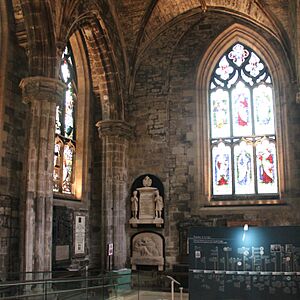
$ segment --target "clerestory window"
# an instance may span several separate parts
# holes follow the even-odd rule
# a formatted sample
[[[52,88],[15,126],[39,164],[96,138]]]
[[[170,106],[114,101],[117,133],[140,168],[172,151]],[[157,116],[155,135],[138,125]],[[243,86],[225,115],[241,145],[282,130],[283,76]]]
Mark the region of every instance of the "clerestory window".
[[[70,46],[67,46],[62,55],[60,71],[60,77],[67,87],[65,94],[65,96],[60,105],[56,106],[56,117],[55,138],[54,161],[53,184],[53,191],[59,193],[73,195],[75,192],[73,187],[74,183],[76,144],[75,116],[75,112],[77,93],[77,86],[76,73],[74,65],[73,58]]]
[[[220,58],[215,67],[210,80],[209,93],[210,146],[212,189],[211,193],[213,199],[258,199],[278,197],[279,189],[278,182],[276,133],[272,78],[267,66],[261,58],[250,48],[241,43],[236,43]]]

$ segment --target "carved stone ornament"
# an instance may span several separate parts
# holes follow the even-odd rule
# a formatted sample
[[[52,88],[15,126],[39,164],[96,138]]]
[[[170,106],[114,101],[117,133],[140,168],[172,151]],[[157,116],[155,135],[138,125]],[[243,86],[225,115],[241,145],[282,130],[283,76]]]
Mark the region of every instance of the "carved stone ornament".
[[[152,181],[150,177],[148,176],[146,176],[143,180],[143,186],[146,187],[150,187],[152,185]]]
[[[133,227],[137,227],[140,224],[152,224],[156,226],[156,227],[160,227],[164,223],[163,216],[164,201],[157,188],[151,187],[152,181],[150,177],[146,176],[143,180],[144,187],[137,188],[133,193],[130,199],[131,209],[131,214],[132,216],[129,222]]]
[[[19,86],[22,90],[22,94],[23,102],[27,104],[33,101],[47,101],[57,103],[63,98],[64,93],[66,89],[66,85],[62,81],[57,79],[39,76],[29,77],[22,79]]]
[[[132,129],[130,125],[126,122],[121,120],[102,120],[104,121],[99,121],[95,124],[98,129],[99,136],[100,138],[112,136],[123,137],[127,139],[131,138],[132,134]]]
[[[147,265],[158,266],[158,270],[162,272],[164,264],[163,249],[163,238],[159,235],[155,233],[148,232],[144,232],[136,235],[132,240],[131,248],[132,250],[132,255],[131,259],[132,269],[135,270],[137,265]]]

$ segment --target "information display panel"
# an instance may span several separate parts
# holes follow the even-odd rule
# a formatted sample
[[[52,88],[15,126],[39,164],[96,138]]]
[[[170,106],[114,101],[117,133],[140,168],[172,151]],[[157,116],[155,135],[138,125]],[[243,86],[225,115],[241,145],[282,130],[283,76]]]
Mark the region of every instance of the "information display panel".
[[[190,262],[189,277],[189,286],[190,300],[208,299],[252,299],[259,300],[271,299],[300,300],[300,227],[294,226],[284,227],[251,227],[245,231],[243,227],[235,228],[228,228],[194,227],[189,230],[189,258]]]

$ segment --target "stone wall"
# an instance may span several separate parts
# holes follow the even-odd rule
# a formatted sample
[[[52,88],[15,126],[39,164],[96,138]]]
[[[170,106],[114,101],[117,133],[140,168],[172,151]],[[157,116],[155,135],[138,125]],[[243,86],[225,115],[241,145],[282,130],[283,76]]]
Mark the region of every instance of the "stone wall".
[[[26,107],[22,102],[19,87],[19,83],[26,70],[26,65],[25,54],[15,43],[11,35],[8,45],[9,54],[7,58],[2,57],[2,59],[7,59],[6,68],[1,71],[5,72],[4,90],[3,97],[0,101],[3,101],[4,114],[0,123],[2,126],[1,130],[2,134],[0,156],[0,270],[1,276],[6,277],[5,272],[18,272],[20,265],[20,255],[19,250],[21,234],[20,231],[20,217],[23,215],[20,213],[21,201],[21,197],[24,186],[23,185],[24,153],[26,152],[25,146],[26,132]]]
[[[282,157],[290,162],[291,168],[284,167],[289,175],[285,198],[287,206],[220,207],[193,209],[191,204],[199,201],[197,176],[199,172],[196,159],[198,127],[196,115],[197,105],[196,90],[197,68],[206,49],[219,34],[235,22],[242,22],[237,16],[243,18],[245,25],[264,35],[275,50],[281,42],[288,55],[297,57],[297,42],[288,39],[296,40],[300,28],[294,29],[298,16],[292,6],[283,1],[265,0],[269,7],[250,1],[230,1],[218,0],[196,1],[159,1],[126,0],[107,3],[101,1],[93,8],[100,11],[100,15],[78,23],[85,45],[91,78],[91,94],[94,102],[90,107],[92,116],[89,121],[89,143],[86,167],[87,176],[85,194],[81,201],[70,201],[66,199],[55,199],[55,206],[63,207],[66,222],[71,224],[76,213],[84,213],[88,220],[86,256],[90,254],[90,266],[106,266],[106,245],[114,241],[116,255],[114,262],[116,267],[123,267],[125,260],[129,264],[131,236],[143,231],[145,227],[131,228],[128,223],[130,216],[130,186],[141,174],[152,174],[160,179],[164,187],[164,224],[162,228],[146,228],[164,236],[166,265],[167,270],[180,261],[185,247],[182,243],[180,228],[192,218],[192,223],[210,226],[230,226],[244,221],[265,225],[299,225],[300,217],[299,201],[300,193],[299,176],[300,172],[299,145],[300,105],[295,103],[295,94],[299,86],[295,88],[296,74],[281,80],[288,96],[278,95],[280,107],[288,111],[288,120],[279,120],[287,124],[284,134],[289,136],[290,145],[284,145]],[[27,0],[22,9],[18,1],[12,1],[17,8],[14,21],[11,17],[3,30],[8,36],[7,56],[0,58],[6,62],[0,73],[1,84],[0,135],[0,272],[20,271],[20,262],[27,251],[33,260],[40,247],[36,245],[36,252],[19,247],[25,240],[23,235],[26,230],[28,246],[38,239],[24,226],[25,212],[24,179],[26,175],[31,179],[44,183],[47,152],[52,157],[51,145],[40,157],[37,153],[38,144],[44,144],[44,135],[37,136],[38,143],[33,133],[29,142],[27,134],[36,130],[37,134],[44,130],[43,122],[31,122],[31,132],[28,125],[29,105],[23,105],[19,87],[20,80],[34,74],[27,74],[27,61],[31,62],[31,69],[38,74],[44,71],[52,78],[55,72],[55,46],[63,43],[66,36],[61,35],[62,40],[50,40],[51,33],[69,28],[68,23],[78,11],[65,11],[67,17],[57,24],[41,24],[45,15],[48,20],[63,7],[53,3],[54,10],[46,14],[39,11],[39,0],[32,6]],[[50,178],[45,203],[51,203],[48,215],[40,220],[52,223],[52,193]],[[46,254],[50,268],[50,237],[39,244],[47,247]],[[27,217],[27,225],[37,229],[43,236],[44,226],[37,226]],[[100,121],[107,132],[98,136],[95,124]],[[89,1],[77,1],[83,9],[89,5]],[[253,24],[257,24],[270,29],[267,34]],[[37,162],[41,172],[37,174],[33,166]],[[70,239],[62,242],[72,247],[74,242]],[[287,66],[291,74],[295,73],[295,66]],[[17,41],[26,48],[27,53],[17,45]],[[27,162],[29,146],[33,150]],[[40,261],[46,257],[41,250]],[[65,4],[70,9],[74,1]],[[61,241],[55,235],[54,244]],[[47,100],[54,92],[51,88]],[[50,223],[47,234],[51,236]],[[50,116],[46,110],[43,117]],[[125,231],[127,235],[126,244],[124,240]],[[16,24],[17,34],[13,31]],[[85,255],[78,260],[84,261]],[[28,173],[31,166],[34,171]],[[41,214],[36,213],[37,220]],[[103,20],[105,29],[101,25]]]
[[[5,195],[0,195],[0,254],[0,266],[1,270],[0,275],[0,280],[7,278],[5,272],[15,272],[19,270],[19,264],[20,262],[18,250],[19,246],[20,231],[19,222],[19,199]]]
[[[226,226],[234,220],[254,221],[264,225],[279,225],[298,224],[300,215],[293,212],[299,206],[289,198],[289,204],[283,207],[256,207],[202,208],[196,211],[191,208],[191,202],[198,202],[200,195],[196,193],[197,189],[197,175],[198,169],[196,157],[197,136],[199,129],[196,120],[197,103],[196,90],[197,68],[202,56],[210,43],[226,28],[235,22],[234,18],[220,14],[207,13],[203,19],[190,17],[188,21],[179,22],[164,32],[160,36],[144,54],[136,78],[134,92],[129,104],[129,114],[128,118],[135,129],[135,141],[131,142],[129,172],[131,182],[140,175],[144,173],[150,173],[160,178],[164,184],[165,192],[165,224],[163,229],[153,229],[165,237],[166,269],[180,261],[180,247],[178,227],[179,222],[184,222],[194,216],[205,221],[216,220],[214,224],[221,224]],[[294,110],[288,128],[294,128],[290,137],[295,141],[296,128],[299,124],[298,119],[298,108],[291,100],[289,104]],[[141,229],[135,229],[128,226],[128,238]],[[296,144],[287,157],[293,158],[298,149]],[[276,42],[264,32],[266,38],[276,49]],[[295,191],[299,189],[296,180],[293,183]],[[299,170],[298,164],[293,166]],[[287,83],[286,88],[290,88]]]

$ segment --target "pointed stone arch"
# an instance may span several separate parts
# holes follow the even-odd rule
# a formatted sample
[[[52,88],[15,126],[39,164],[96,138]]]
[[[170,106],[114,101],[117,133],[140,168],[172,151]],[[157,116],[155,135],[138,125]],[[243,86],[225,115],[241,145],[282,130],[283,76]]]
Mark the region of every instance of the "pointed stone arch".
[[[257,26],[262,28],[284,44],[286,33],[282,26],[270,11],[266,5],[264,5],[258,1],[247,0],[243,1],[229,0],[226,1],[222,0],[212,0],[190,1],[180,0],[175,2],[171,0],[158,0],[155,5],[145,25],[143,37],[143,43],[141,43],[141,49],[145,48],[152,41],[176,19],[180,18],[185,15],[188,16],[197,13],[204,13],[207,11],[212,11],[226,13],[238,17],[242,19],[246,19]]]
[[[112,46],[106,34],[105,29],[101,28],[101,24],[98,19],[94,19],[82,25],[80,30],[84,41],[86,45],[89,58],[92,84],[94,96],[95,96],[100,106],[101,112],[101,119],[106,120],[110,119],[113,120],[124,119],[124,103],[120,80],[114,58]]]

